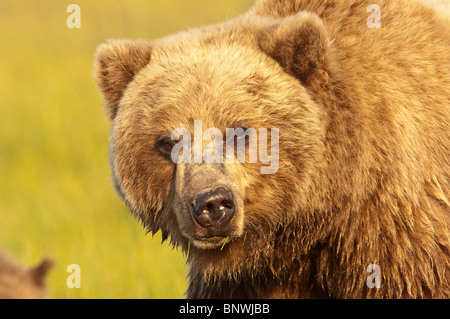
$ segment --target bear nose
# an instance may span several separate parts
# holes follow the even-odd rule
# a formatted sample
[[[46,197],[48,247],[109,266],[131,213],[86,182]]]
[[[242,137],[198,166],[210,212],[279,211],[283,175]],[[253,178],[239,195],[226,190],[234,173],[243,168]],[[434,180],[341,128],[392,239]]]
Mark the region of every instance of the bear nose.
[[[217,226],[231,220],[235,212],[235,207],[233,195],[229,190],[223,187],[217,187],[217,188],[201,191],[196,197],[191,206],[192,208],[193,216],[200,226],[205,227]]]

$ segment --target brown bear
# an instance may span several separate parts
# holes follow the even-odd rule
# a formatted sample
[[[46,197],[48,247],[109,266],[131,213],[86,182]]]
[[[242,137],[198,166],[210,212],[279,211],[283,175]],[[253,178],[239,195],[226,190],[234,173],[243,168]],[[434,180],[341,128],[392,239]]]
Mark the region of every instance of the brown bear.
[[[7,258],[4,254],[0,253],[0,299],[37,299],[46,298],[47,294],[45,282],[48,272],[53,265],[53,261],[47,257],[43,259],[41,263],[34,267],[27,269],[23,268],[10,258]]]
[[[110,144],[112,175],[117,192],[149,232],[159,232],[186,253],[189,267],[188,298],[450,298],[450,23],[428,6],[409,0],[378,0],[376,7],[363,0],[261,0],[248,12],[224,23],[197,28],[155,41],[114,40],[98,47],[95,78],[104,95],[112,126]],[[244,145],[245,161],[238,161],[238,145]],[[269,163],[274,168],[271,173],[262,173]],[[251,161],[251,152],[256,149],[257,161]],[[216,161],[221,156],[228,160]]]

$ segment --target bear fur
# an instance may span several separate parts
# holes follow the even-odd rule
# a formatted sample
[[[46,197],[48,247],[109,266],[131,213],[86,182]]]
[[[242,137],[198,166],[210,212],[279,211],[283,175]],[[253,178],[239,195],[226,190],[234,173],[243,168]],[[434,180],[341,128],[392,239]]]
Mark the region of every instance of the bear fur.
[[[382,28],[368,28],[369,2],[358,0],[260,0],[246,14],[220,24],[201,27],[153,41],[112,40],[98,48],[94,75],[107,103],[106,108],[112,124],[110,142],[112,174],[116,190],[147,230],[154,233],[158,231],[186,253],[189,267],[188,298],[450,298],[450,24],[443,15],[417,1],[401,0],[379,0]],[[279,166],[276,174],[260,174],[261,163],[174,163],[167,154],[171,151],[170,137],[175,128],[194,129],[194,120],[202,120],[203,128],[279,128]],[[234,216],[226,227],[214,233],[195,223],[189,210],[189,200],[204,188],[224,184],[233,195],[236,204]],[[369,286],[373,263],[379,267],[380,288]]]

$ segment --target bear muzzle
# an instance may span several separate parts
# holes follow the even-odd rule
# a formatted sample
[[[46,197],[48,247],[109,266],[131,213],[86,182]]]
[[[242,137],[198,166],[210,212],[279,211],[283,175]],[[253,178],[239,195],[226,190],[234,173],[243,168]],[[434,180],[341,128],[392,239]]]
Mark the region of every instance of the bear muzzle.
[[[188,236],[194,245],[200,248],[207,249],[221,247],[224,242],[230,237],[234,238],[240,235],[239,214],[239,206],[236,202],[233,192],[225,186],[220,185],[207,188],[200,191],[189,200],[188,215],[192,223],[188,230]]]
[[[235,207],[234,198],[231,192],[224,187],[215,187],[217,188],[203,190],[196,196],[191,205],[191,214],[200,227],[213,227],[220,228],[220,226],[229,222],[233,217],[235,213]]]
[[[242,235],[244,210],[243,191],[236,183],[231,172],[232,167],[228,167],[228,171],[223,165],[213,164],[193,164],[179,163],[176,168],[175,189],[175,196],[173,204],[174,212],[178,222],[179,230],[192,244],[199,248],[208,249],[221,248],[225,241],[229,242]]]

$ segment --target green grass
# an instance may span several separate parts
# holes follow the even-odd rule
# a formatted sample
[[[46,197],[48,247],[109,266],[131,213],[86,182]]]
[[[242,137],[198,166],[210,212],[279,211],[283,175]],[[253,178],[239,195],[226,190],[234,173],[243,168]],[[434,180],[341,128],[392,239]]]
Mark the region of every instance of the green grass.
[[[145,236],[141,226],[130,215],[114,193],[108,163],[108,135],[110,126],[102,108],[103,101],[92,79],[93,59],[96,47],[108,38],[153,39],[191,27],[218,22],[244,12],[251,4],[252,0],[209,1],[205,0],[75,1],[81,8],[81,29],[70,29],[66,27],[68,1],[1,0],[0,5],[0,168],[0,248],[15,256],[20,263],[29,266],[39,262],[44,255],[52,257],[56,263],[49,276],[48,284],[51,298],[181,298],[186,288],[185,256],[165,244],[161,245],[159,236]],[[68,289],[66,266],[77,263],[81,268],[81,288]]]

